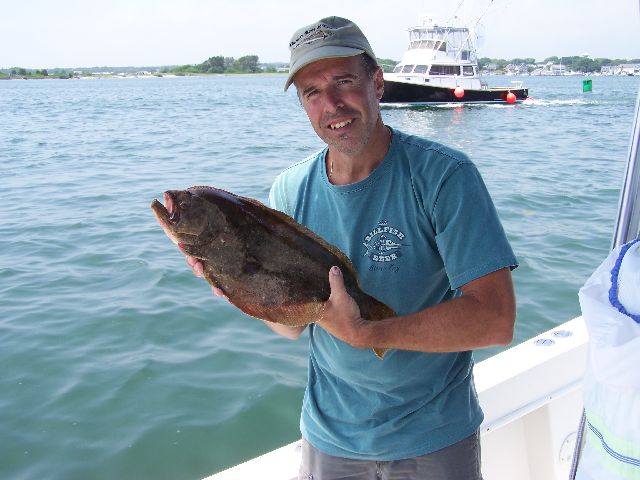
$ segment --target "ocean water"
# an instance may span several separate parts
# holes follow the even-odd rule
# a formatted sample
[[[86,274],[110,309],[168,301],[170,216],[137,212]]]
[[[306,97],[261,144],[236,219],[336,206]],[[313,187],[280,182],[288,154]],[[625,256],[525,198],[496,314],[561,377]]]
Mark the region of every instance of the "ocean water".
[[[282,93],[283,75],[0,82],[0,174],[3,206],[0,227],[0,479],[198,479],[298,438],[298,417],[306,376],[306,339],[294,343],[275,336],[262,325],[211,294],[206,282],[193,276],[182,256],[156,223],[148,204],[168,189],[208,184],[265,201],[271,181],[281,169],[321,148],[293,92]],[[470,155],[483,174],[521,265],[514,273],[518,305],[516,344],[579,314],[577,290],[608,253],[630,138],[633,109],[640,82],[637,77],[594,77],[592,93],[582,93],[582,77],[523,78],[535,100],[517,105],[444,106],[382,109],[386,124],[456,146]],[[478,361],[497,352],[499,348],[474,352]],[[511,81],[514,77],[494,77],[489,84]]]

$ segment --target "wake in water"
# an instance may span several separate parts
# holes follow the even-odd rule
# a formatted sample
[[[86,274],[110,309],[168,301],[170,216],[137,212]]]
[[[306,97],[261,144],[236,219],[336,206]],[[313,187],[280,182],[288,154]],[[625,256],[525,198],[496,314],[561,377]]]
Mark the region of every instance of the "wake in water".
[[[580,106],[587,105],[598,105],[599,103],[597,100],[580,98],[554,99],[535,98],[531,97],[521,103],[524,106],[539,106],[544,107],[567,106],[571,106],[576,105]]]
[[[525,100],[516,104],[481,102],[453,103],[443,103],[439,104],[431,103],[426,103],[422,104],[416,103],[408,103],[380,104],[383,110],[387,109],[391,110],[396,109],[423,110],[434,109],[468,109],[473,108],[502,109],[522,107],[538,107],[584,105],[597,105],[600,103],[596,100],[589,100],[582,98],[558,99],[549,99],[529,97]]]

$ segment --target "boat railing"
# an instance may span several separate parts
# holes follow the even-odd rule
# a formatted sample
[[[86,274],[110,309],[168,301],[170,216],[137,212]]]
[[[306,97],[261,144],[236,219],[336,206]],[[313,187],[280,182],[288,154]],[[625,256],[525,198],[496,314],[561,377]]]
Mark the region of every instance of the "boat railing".
[[[616,224],[616,228],[613,239],[613,248],[626,243],[640,235],[640,151],[639,147],[640,139],[640,89],[639,89],[636,103],[634,123],[632,129],[630,146],[627,165],[619,202],[618,217]]]

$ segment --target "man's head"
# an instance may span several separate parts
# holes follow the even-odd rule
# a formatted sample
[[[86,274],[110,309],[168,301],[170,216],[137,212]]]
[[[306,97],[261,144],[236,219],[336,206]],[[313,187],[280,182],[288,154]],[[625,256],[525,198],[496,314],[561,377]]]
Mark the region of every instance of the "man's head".
[[[297,72],[304,67],[319,60],[331,58],[347,57],[364,54],[372,59],[373,65],[377,65],[375,55],[367,39],[355,23],[343,18],[334,16],[322,19],[310,25],[301,28],[294,33],[289,44],[289,48],[291,52],[289,73],[284,87],[285,92],[293,81]]]

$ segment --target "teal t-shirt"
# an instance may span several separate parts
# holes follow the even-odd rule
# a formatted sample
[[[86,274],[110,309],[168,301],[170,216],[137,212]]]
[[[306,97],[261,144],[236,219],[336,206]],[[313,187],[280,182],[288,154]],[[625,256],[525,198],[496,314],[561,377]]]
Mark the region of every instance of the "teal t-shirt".
[[[515,268],[517,263],[485,186],[475,166],[463,153],[434,142],[392,130],[392,141],[386,157],[370,176],[358,183],[342,186],[331,185],[326,175],[325,162],[326,148],[282,172],[271,187],[270,200],[272,206],[288,214],[343,251],[353,263],[364,291],[384,302],[399,314],[412,313],[459,295],[459,287],[484,275],[505,267]],[[483,418],[473,383],[471,352],[431,353],[390,350],[380,361],[371,350],[354,348],[332,336],[320,327],[311,325],[308,382],[301,415],[301,433],[313,446],[330,455],[357,459],[396,460],[430,453],[462,440],[478,428]]]

